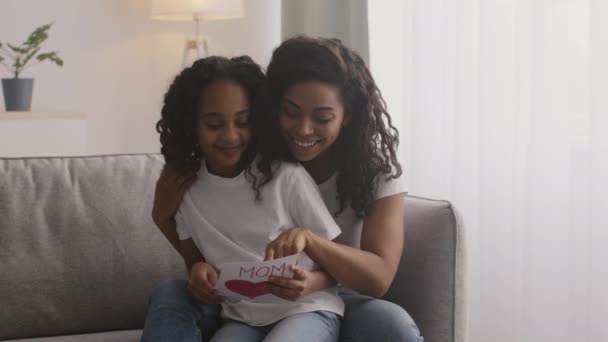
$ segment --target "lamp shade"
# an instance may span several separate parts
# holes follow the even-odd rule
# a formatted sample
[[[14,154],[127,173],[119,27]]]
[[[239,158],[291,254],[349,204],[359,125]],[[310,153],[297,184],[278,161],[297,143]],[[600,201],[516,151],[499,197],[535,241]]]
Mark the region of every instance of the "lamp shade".
[[[233,19],[243,17],[243,4],[242,0],[152,0],[151,18],[161,20],[218,20]]]

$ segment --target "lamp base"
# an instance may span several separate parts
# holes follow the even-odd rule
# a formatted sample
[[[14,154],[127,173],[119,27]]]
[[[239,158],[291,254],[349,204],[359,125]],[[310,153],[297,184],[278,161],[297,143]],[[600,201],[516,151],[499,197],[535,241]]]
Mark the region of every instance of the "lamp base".
[[[202,58],[207,57],[208,53],[208,48],[206,39],[199,40],[191,39],[185,43],[182,59],[182,65],[184,68],[189,66],[195,61]]]

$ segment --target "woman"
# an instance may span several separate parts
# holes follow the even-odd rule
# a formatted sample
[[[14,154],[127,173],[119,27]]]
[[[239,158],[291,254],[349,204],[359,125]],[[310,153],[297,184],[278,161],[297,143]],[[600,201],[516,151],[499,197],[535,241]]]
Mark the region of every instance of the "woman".
[[[272,259],[304,251],[326,272],[343,286],[340,294],[346,306],[340,333],[340,341],[395,341],[418,342],[423,340],[412,318],[398,305],[379,299],[389,288],[397,271],[403,247],[404,232],[403,223],[405,187],[400,178],[402,171],[396,157],[398,134],[392,124],[379,90],[362,58],[338,40],[295,37],[284,42],[275,50],[267,70],[267,74],[275,107],[274,134],[266,148],[277,155],[272,158],[295,159],[301,163],[318,184],[325,202],[343,232],[334,242],[318,236],[305,227],[294,227],[284,232],[267,246],[266,258]],[[159,177],[153,215],[157,224],[174,215],[195,171],[171,169]],[[273,279],[270,289],[275,295],[286,298],[297,298],[298,286],[292,279]],[[157,287],[157,302],[163,292],[172,291],[169,283]],[[174,233],[159,225],[167,237]],[[191,284],[191,294],[196,286]]]

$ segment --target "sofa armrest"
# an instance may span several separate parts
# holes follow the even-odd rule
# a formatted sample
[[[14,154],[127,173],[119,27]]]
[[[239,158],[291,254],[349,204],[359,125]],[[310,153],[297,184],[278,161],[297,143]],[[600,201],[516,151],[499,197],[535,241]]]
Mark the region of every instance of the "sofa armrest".
[[[431,200],[407,195],[405,207],[405,245],[400,266],[393,283],[385,298],[402,306],[415,320],[426,342],[465,342],[467,331],[467,314],[466,271],[464,235],[460,217],[452,205],[446,201]]]

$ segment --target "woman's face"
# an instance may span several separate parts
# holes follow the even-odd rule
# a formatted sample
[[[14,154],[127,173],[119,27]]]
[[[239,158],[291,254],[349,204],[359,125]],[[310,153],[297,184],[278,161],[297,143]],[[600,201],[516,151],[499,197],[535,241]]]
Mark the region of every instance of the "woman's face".
[[[225,177],[233,177],[240,173],[240,161],[251,139],[251,129],[249,123],[249,103],[245,89],[237,82],[230,80],[212,82],[201,90],[198,107],[197,120],[198,143],[207,163],[210,172]]]
[[[328,154],[331,147],[337,139],[343,126],[347,120],[345,116],[343,102],[338,88],[330,83],[318,81],[301,81],[288,88],[282,100],[282,107],[279,117],[282,134],[294,158],[301,162],[311,161],[322,155]]]

